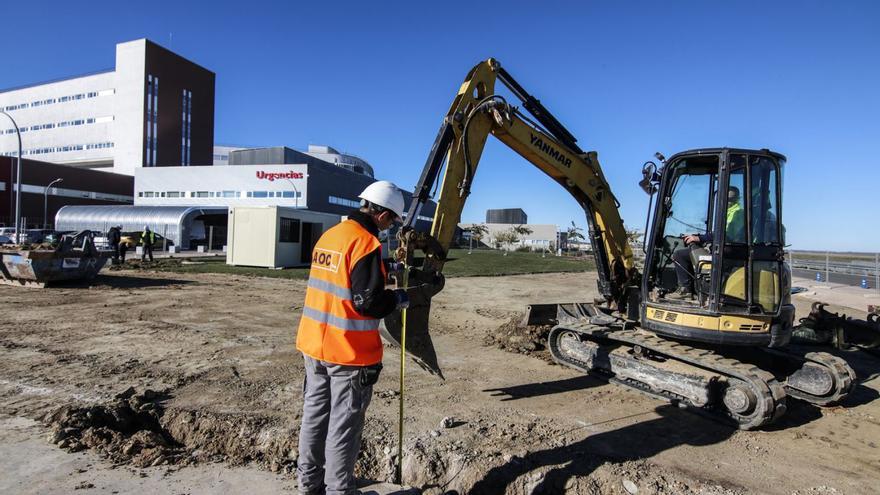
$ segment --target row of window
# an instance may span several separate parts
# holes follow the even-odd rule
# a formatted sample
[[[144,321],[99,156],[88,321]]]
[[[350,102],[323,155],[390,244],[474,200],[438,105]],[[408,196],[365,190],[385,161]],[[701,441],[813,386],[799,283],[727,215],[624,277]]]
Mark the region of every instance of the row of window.
[[[182,142],[181,145],[181,165],[187,166],[190,165],[190,150],[191,128],[191,114],[192,92],[184,88],[182,92],[181,109],[182,107],[181,116]]]
[[[115,89],[105,89],[105,90],[68,95],[57,98],[52,98],[6,106],[5,111],[11,111],[29,108],[33,108],[53,104],[79,100],[101,96],[113,95],[115,93]]]
[[[22,156],[56,153],[85,150],[113,148],[115,143],[111,142],[103,142],[99,143],[79,144],[62,146],[26,149],[22,149]],[[0,156],[17,157],[17,150],[14,151],[0,152]]]
[[[106,116],[104,117],[91,117],[83,119],[77,119],[52,123],[39,124],[28,126],[23,126],[19,129],[21,133],[25,133],[29,131],[33,131],[67,127],[98,123],[102,123],[109,122],[114,120],[114,116]],[[15,128],[10,128],[0,131],[0,134],[13,134],[16,132]]]
[[[142,191],[138,193],[138,197],[147,198],[238,198],[242,197],[242,191]],[[245,193],[247,198],[302,198],[302,193],[298,191],[246,191]]]
[[[148,73],[146,95],[147,101],[145,155],[146,166],[155,166],[156,162],[157,142],[158,88],[159,82],[159,78]]]
[[[298,191],[247,191],[247,197],[252,198],[302,198],[302,193]]]
[[[344,198],[333,196],[332,195],[328,197],[328,201],[330,204],[334,204],[354,208],[360,208],[360,201],[356,201]]]

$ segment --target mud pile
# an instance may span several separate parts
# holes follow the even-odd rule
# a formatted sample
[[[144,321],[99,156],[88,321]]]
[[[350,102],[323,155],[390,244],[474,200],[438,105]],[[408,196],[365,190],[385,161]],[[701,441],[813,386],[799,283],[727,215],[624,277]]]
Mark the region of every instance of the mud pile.
[[[117,396],[111,404],[85,407],[64,406],[43,419],[53,428],[48,440],[71,453],[91,448],[118,464],[126,463],[139,467],[155,466],[165,464],[178,464],[185,461],[185,450],[161,427],[160,422],[163,412],[161,402],[167,397],[163,393],[147,390],[138,395],[132,387]]]
[[[547,338],[552,327],[548,325],[540,326],[526,326],[522,324],[522,316],[511,318],[492,333],[487,334],[484,338],[484,345],[492,346],[510,352],[536,356],[551,363],[553,361],[547,348]]]

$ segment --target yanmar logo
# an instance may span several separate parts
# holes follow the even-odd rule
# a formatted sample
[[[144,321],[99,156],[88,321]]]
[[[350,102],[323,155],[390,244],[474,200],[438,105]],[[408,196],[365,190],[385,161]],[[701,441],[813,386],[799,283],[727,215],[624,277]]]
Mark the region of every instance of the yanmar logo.
[[[267,180],[271,182],[277,179],[302,179],[304,176],[304,174],[300,172],[287,172],[273,173],[262,171],[257,171],[255,176],[259,179]]]
[[[548,143],[543,142],[541,138],[530,133],[531,144],[538,149],[550,157],[566,167],[570,168],[571,166],[572,160],[563,153],[556,149]]]

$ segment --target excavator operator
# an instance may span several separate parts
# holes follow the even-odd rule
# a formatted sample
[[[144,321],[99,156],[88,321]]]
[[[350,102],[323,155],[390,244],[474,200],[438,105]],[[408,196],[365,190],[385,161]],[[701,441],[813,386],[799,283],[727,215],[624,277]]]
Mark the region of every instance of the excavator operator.
[[[694,266],[691,257],[692,246],[700,247],[713,242],[713,232],[708,232],[701,234],[691,234],[683,237],[684,242],[687,247],[676,250],[673,254],[673,260],[678,286],[676,291],[666,296],[669,299],[687,300],[692,299],[694,293],[693,282],[695,277],[694,272]],[[731,185],[728,190],[728,206],[726,214],[726,237],[728,242],[745,242],[744,209],[740,202],[740,189]]]

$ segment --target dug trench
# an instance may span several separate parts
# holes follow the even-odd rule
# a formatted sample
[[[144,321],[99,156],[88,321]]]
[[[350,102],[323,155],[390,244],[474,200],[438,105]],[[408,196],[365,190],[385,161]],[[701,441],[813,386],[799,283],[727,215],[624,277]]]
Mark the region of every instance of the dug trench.
[[[407,375],[403,482],[432,493],[869,493],[880,477],[876,440],[880,435],[880,408],[874,400],[876,384],[867,383],[859,402],[828,410],[795,407],[784,423],[768,431],[742,432],[547,362],[541,330],[524,329],[512,323],[527,302],[566,301],[574,289],[590,295],[596,279],[582,273],[452,279],[435,301],[432,329],[447,380],[441,381],[410,365]],[[142,469],[184,469],[191,464],[252,465],[281,474],[293,484],[303,367],[293,345],[305,282],[204,274],[137,274],[147,284],[129,283],[122,274],[114,273],[99,278],[92,287],[23,292],[0,287],[0,301],[6,308],[27,305],[27,311],[3,311],[0,320],[0,415],[43,419],[47,438],[67,450],[92,449],[112,464]],[[378,481],[391,480],[396,462],[398,358],[395,349],[387,348],[383,373],[374,391],[357,466],[357,476]]]

